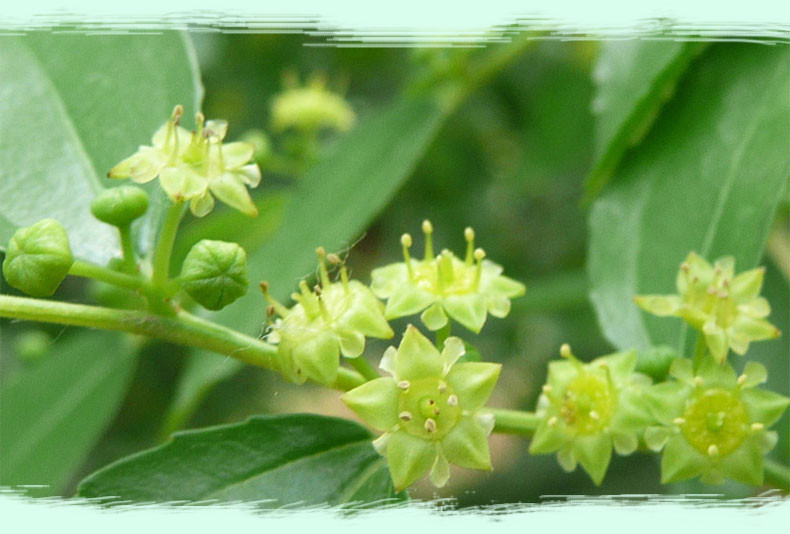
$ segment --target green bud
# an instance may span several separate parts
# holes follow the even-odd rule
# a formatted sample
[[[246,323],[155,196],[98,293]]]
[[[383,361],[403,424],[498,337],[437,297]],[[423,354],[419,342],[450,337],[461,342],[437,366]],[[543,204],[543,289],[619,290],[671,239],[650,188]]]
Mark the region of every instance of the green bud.
[[[38,360],[47,354],[52,343],[52,338],[48,333],[42,330],[30,330],[21,333],[17,338],[15,344],[16,352],[19,358],[24,361],[30,362]]]
[[[242,247],[235,243],[209,240],[202,240],[192,247],[184,261],[180,277],[180,281],[184,290],[201,305],[210,310],[220,310],[246,293],[248,284],[246,258],[246,254]]]
[[[9,241],[3,267],[3,274],[10,285],[32,296],[41,297],[52,296],[67,274],[73,263],[73,259],[65,229],[59,222],[53,219],[44,219],[31,226],[18,229]]]
[[[142,189],[132,186],[121,186],[105,190],[95,197],[90,206],[92,213],[98,220],[117,227],[125,226],[143,215],[148,210],[148,195]]]

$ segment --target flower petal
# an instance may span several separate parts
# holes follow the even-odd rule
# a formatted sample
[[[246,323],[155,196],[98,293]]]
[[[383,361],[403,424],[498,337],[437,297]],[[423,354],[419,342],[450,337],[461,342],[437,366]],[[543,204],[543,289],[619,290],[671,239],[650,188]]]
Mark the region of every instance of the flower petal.
[[[450,466],[448,461],[442,452],[440,447],[437,451],[436,458],[430,472],[430,479],[434,486],[438,488],[445,486],[450,477]]]
[[[691,446],[681,434],[676,434],[668,440],[664,448],[661,466],[661,484],[688,479],[702,474],[711,469],[710,461],[698,451]]]
[[[207,190],[201,195],[193,197],[190,202],[190,211],[197,217],[203,217],[213,210],[215,203],[211,194]]]
[[[764,266],[741,273],[733,278],[730,284],[729,292],[732,297],[737,303],[746,302],[755,298],[759,295],[763,283],[765,271]]]
[[[426,309],[420,316],[421,320],[429,330],[434,331],[439,330],[447,324],[448,318],[442,307],[439,303],[434,303]]]
[[[427,473],[432,468],[437,453],[435,442],[427,441],[411,435],[404,431],[398,431],[391,434],[387,442],[385,454],[396,491],[400,492]]]
[[[680,308],[682,304],[682,299],[676,295],[639,295],[632,298],[634,302],[641,308],[646,311],[655,315],[662,316],[674,315]]]
[[[234,142],[230,143],[226,143],[221,146],[223,161],[226,169],[238,169],[245,165],[253,158],[254,152],[254,147],[252,144],[244,142]]]
[[[751,422],[758,422],[764,424],[767,428],[774,424],[782,415],[787,408],[790,401],[787,397],[771,391],[755,388],[741,390],[741,399],[745,406]]]
[[[492,469],[487,435],[484,429],[470,416],[462,416],[456,425],[441,441],[441,447],[449,462],[467,468],[487,470]]]
[[[763,483],[763,455],[760,444],[760,435],[750,436],[742,443],[740,447],[721,460],[719,467],[723,475],[739,482],[756,486],[761,486]]]
[[[381,377],[367,382],[343,394],[341,398],[348,407],[367,424],[378,431],[388,431],[397,426],[399,422],[397,415],[398,414],[399,390],[394,379],[389,377]]]
[[[246,165],[238,169],[236,172],[237,175],[241,176],[246,184],[253,188],[258,186],[260,184],[262,176],[261,171],[257,164],[249,164],[251,165]]]
[[[190,199],[204,194],[207,186],[207,179],[187,168],[181,167],[165,167],[160,174],[160,184],[172,201],[179,202]]]
[[[596,485],[600,485],[608,468],[612,454],[612,438],[605,434],[594,434],[586,436],[577,436],[573,444],[573,450],[579,462],[591,478]]]
[[[727,335],[721,327],[712,320],[709,320],[703,327],[703,331],[707,348],[710,353],[717,362],[722,363],[726,359],[728,348],[728,342]]]
[[[446,338],[441,354],[444,362],[443,369],[443,374],[446,375],[461,356],[465,354],[466,350],[463,340],[454,336]]]
[[[644,434],[644,438],[645,443],[650,450],[657,452],[663,448],[673,433],[669,428],[661,426],[652,426],[647,428]]]
[[[487,309],[485,301],[482,295],[475,293],[474,294],[449,296],[442,300],[442,304],[446,312],[455,320],[471,331],[477,333],[482,329],[486,319]]]
[[[437,377],[442,376],[443,362],[441,355],[434,345],[418,330],[413,326],[409,324],[395,355],[393,361],[396,380],[414,380],[429,377]]]
[[[293,358],[296,365],[301,368],[305,376],[321,384],[330,385],[335,382],[339,365],[340,353],[339,341],[329,332],[321,332],[309,340],[302,340],[293,347]]]
[[[365,344],[365,338],[363,334],[355,330],[344,330],[335,331],[338,336],[342,355],[348,358],[352,358],[359,357],[364,352]]]
[[[445,378],[458,397],[460,406],[465,410],[474,411],[483,407],[490,396],[497,382],[501,369],[501,364],[482,362],[468,362],[454,365]]]
[[[405,263],[395,263],[375,269],[371,273],[371,290],[378,298],[389,298],[398,289],[403,285],[409,282]]]
[[[436,300],[436,296],[426,290],[405,284],[399,289],[392,293],[387,302],[385,312],[385,318],[392,319],[412,315],[418,313],[431,304]]]
[[[539,425],[534,435],[530,444],[529,451],[532,454],[539,454],[550,453],[559,450],[570,438],[559,424],[549,425],[546,421],[542,421]]]
[[[250,196],[248,191],[241,178],[232,173],[226,172],[210,182],[209,187],[216,196],[220,200],[231,207],[249,216],[257,216],[258,211]]]

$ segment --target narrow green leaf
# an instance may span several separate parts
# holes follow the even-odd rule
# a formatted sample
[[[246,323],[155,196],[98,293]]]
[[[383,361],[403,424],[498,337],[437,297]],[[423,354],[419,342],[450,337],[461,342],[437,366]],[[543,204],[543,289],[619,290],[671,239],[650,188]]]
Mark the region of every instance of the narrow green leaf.
[[[664,102],[670,98],[677,82],[686,71],[691,61],[706,47],[708,43],[695,42],[633,40],[629,41],[608,41],[603,43],[593,73],[597,88],[592,110],[596,116],[595,164],[586,184],[586,193],[589,199],[598,194],[607,183],[626,150],[640,141],[650,128]]]
[[[591,283],[591,297],[605,335],[617,348],[642,348],[662,344],[675,347],[685,355],[687,333],[681,321],[643,315],[632,301],[633,294],[674,294],[677,269],[690,250],[710,260],[726,255],[734,255],[738,272],[754,267],[760,258],[790,167],[785,144],[790,135],[790,51],[784,47],[732,44],[713,45],[678,86],[676,97],[666,107],[644,142],[623,162],[616,179],[594,204],[589,221],[591,234],[588,267]]]
[[[0,56],[0,77],[3,81],[3,97],[0,101],[0,139],[0,236],[7,235],[17,227],[29,225],[47,216],[59,220],[67,230],[75,257],[103,263],[119,250],[115,230],[93,219],[89,209],[90,201],[101,188],[122,183],[105,178],[107,171],[116,163],[136,150],[138,145],[149,143],[151,135],[167,118],[176,104],[184,104],[188,117],[197,110],[202,94],[191,44],[184,36],[173,31],[159,35],[83,35],[72,33],[35,32],[21,37],[4,36]],[[149,248],[159,223],[161,195],[154,195],[149,213],[139,224],[143,227],[142,248]]]
[[[0,421],[0,485],[41,485],[45,487],[27,489],[28,494],[39,496],[56,494],[62,491],[111,421],[124,397],[135,366],[135,351],[128,337],[116,333],[98,332],[82,332],[59,344],[56,352],[35,365],[13,374],[0,388],[0,403],[2,410]]]
[[[338,505],[357,501],[368,502],[391,498],[402,499],[405,495],[396,496],[390,481],[384,482],[387,466],[371,445],[371,434],[358,424],[346,420],[313,415],[255,416],[242,423],[176,433],[171,441],[159,447],[128,457],[98,471],[82,481],[77,494],[84,497],[104,497],[135,502],[208,501],[263,501],[262,506],[277,507],[293,503]]]

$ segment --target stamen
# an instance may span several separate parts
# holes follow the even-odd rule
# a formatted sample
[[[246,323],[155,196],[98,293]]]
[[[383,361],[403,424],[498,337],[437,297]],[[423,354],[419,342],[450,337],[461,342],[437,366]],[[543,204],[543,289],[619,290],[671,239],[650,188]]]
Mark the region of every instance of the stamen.
[[[426,261],[430,260],[434,258],[433,244],[432,239],[433,227],[430,221],[426,219],[422,224],[422,230],[425,236],[425,253],[424,258]]]
[[[404,421],[406,422],[411,421],[413,417],[411,413],[407,411],[404,411],[399,414],[399,418]]]
[[[485,251],[481,248],[477,248],[474,252],[473,256],[476,261],[476,269],[474,281],[473,285],[473,289],[476,291],[479,287],[480,282],[482,274],[482,260],[486,257]]]
[[[673,419],[673,424],[680,426],[684,425],[686,422],[686,420],[685,419],[681,417],[676,417],[678,418]]]
[[[754,432],[758,432],[763,430],[765,426],[763,423],[756,422],[751,425],[751,430]]]
[[[325,262],[326,256],[326,252],[324,247],[320,246],[316,249],[316,253],[318,257],[319,264],[319,268],[321,284],[325,287],[327,287],[331,284]]]
[[[557,416],[553,416],[548,420],[547,424],[550,426],[554,426],[557,424],[558,420]]]
[[[444,248],[438,260],[439,273],[438,274],[441,280],[441,284],[443,287],[451,284],[454,279],[454,272],[452,258],[452,253],[448,250]]]
[[[458,397],[454,394],[449,396],[447,401],[448,405],[453,406],[457,406],[458,404]]]
[[[745,375],[740,375],[737,380],[737,384],[740,386],[741,386],[746,383],[747,377],[746,375]]]
[[[343,284],[344,292],[348,295],[350,291],[349,288],[349,280],[347,271],[345,265],[343,265],[340,270],[341,280],[342,286]]]
[[[424,427],[427,432],[432,433],[436,431],[436,423],[434,419],[430,418],[427,418],[425,422]]]
[[[410,382],[406,380],[403,380],[399,382],[398,381],[397,386],[402,390],[408,390],[410,386]]]
[[[553,390],[553,389],[550,385],[546,384],[542,386],[542,392],[547,395],[549,395]]]
[[[591,410],[589,413],[589,417],[592,419],[596,421],[600,419],[600,415],[594,410]]]
[[[560,347],[560,353],[561,357],[567,358],[571,358],[573,356],[570,345],[566,343]]]
[[[260,288],[263,294],[267,301],[274,310],[280,317],[284,317],[288,314],[289,310],[283,305],[278,301],[272,297],[269,291],[269,283],[266,281],[260,281]]]
[[[473,261],[474,245],[475,232],[471,227],[467,227],[464,232],[464,236],[467,243],[467,247],[466,251],[465,262],[468,265],[472,265]]]
[[[316,286],[317,291],[316,292],[319,309],[322,317],[327,324],[332,324],[332,317],[329,312],[322,298],[321,299],[320,288]]]
[[[446,392],[447,386],[444,382],[440,382],[438,388],[439,393],[442,394]]]
[[[688,272],[690,269],[690,264],[686,262],[684,262],[681,264],[681,268],[684,272]]]
[[[301,280],[299,284],[301,295],[300,301],[309,317],[312,319],[319,315],[321,312],[318,305],[317,298],[310,290],[305,280]]]
[[[411,263],[411,259],[409,249],[412,245],[412,239],[409,233],[404,233],[401,237],[401,242],[403,251],[404,261],[406,265],[410,281],[414,281],[415,277]]]
[[[718,448],[715,444],[711,444],[708,448],[707,451],[708,455],[713,458],[719,456],[719,452],[720,452]]]

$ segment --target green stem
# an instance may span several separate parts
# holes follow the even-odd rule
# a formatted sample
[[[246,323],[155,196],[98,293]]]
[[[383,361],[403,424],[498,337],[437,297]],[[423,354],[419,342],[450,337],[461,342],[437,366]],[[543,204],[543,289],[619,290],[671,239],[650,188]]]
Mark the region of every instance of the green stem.
[[[347,360],[367,381],[377,379],[381,376],[373,367],[364,357],[360,355],[359,357],[353,358],[347,358]]]
[[[692,364],[694,372],[697,372],[703,361],[707,353],[707,347],[703,333],[698,333],[695,345]]]
[[[125,268],[130,273],[136,273],[138,269],[137,264],[136,256],[133,244],[130,224],[118,227]]]
[[[165,317],[140,311],[124,310],[38,299],[0,295],[0,317],[69,325],[124,332],[146,336],[172,343],[204,349],[234,358],[254,366],[276,370],[275,358],[278,348],[257,338],[248,336],[231,329],[200,318],[182,310],[172,317]],[[337,380],[333,387],[346,391],[360,385],[366,381],[359,373],[348,369],[339,369]]]
[[[451,330],[451,321],[448,316],[447,323],[443,327],[436,331],[436,344],[437,348],[441,351],[447,338],[450,336]]]
[[[790,492],[790,467],[781,464],[775,461],[766,459],[764,463],[764,477],[766,483],[786,492]]]
[[[184,210],[184,202],[177,202],[169,206],[163,227],[153,257],[153,266],[152,283],[154,287],[158,289],[164,287],[169,277],[171,258],[174,243],[177,232]]]
[[[495,423],[494,432],[518,435],[531,438],[538,426],[540,419],[534,412],[528,412],[515,410],[493,409],[492,411],[495,417]]]
[[[116,271],[79,260],[75,260],[70,269],[69,274],[76,276],[98,280],[104,282],[124,288],[132,290],[136,290],[144,288],[148,285],[147,281],[141,277]]]

